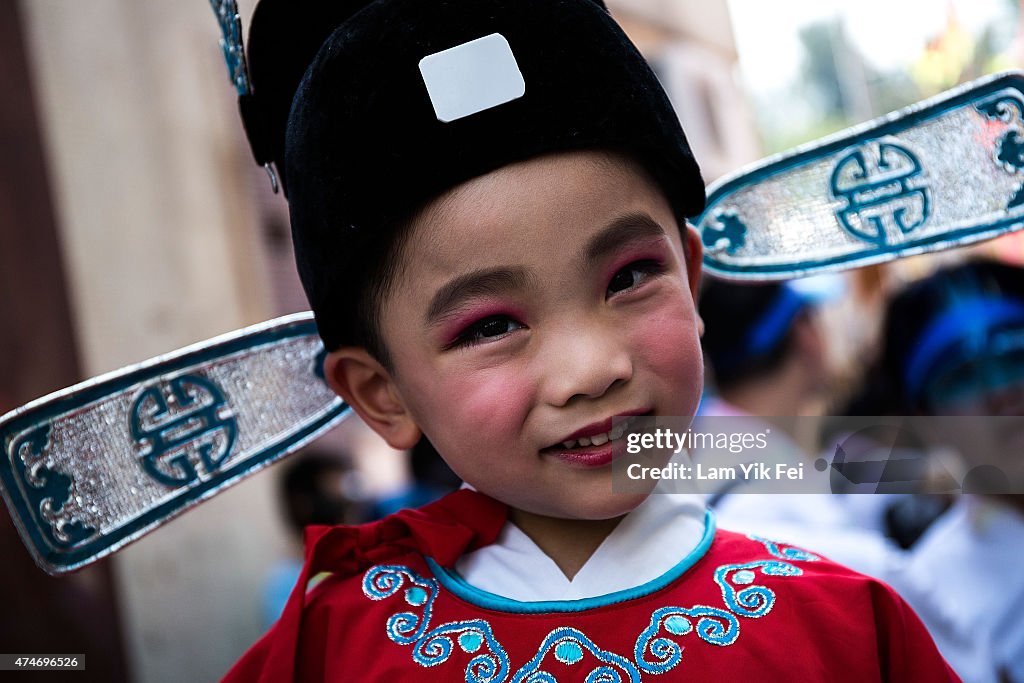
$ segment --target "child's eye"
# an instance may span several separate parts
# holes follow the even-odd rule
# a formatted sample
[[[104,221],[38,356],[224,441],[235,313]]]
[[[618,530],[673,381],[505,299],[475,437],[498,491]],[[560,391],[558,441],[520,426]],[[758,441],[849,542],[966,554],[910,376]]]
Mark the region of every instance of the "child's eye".
[[[661,263],[650,259],[634,261],[622,268],[613,275],[607,287],[607,295],[611,295],[634,288],[653,275],[664,271]]]
[[[481,319],[473,323],[463,330],[450,346],[454,347],[473,344],[495,340],[519,329],[525,328],[525,326],[512,318],[504,315],[493,315]]]

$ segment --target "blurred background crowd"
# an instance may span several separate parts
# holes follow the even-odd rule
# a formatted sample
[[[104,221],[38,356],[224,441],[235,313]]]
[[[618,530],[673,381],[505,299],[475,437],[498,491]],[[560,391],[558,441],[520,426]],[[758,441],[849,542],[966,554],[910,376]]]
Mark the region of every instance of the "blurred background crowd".
[[[0,0],[0,332],[0,412],[86,378],[252,323],[307,308],[292,263],[286,205],[251,159],[217,42],[218,27],[206,1],[91,0],[87,5],[50,0]],[[90,680],[146,682],[217,679],[272,622],[298,574],[303,524],[359,522],[432,499],[459,484],[429,448],[395,453],[355,420],[350,420],[302,453],[230,490],[106,561],[63,579],[50,579],[33,565],[4,509],[0,511],[0,652],[86,653]],[[709,384],[704,413],[769,416],[840,415],[1024,415],[1024,232],[974,247],[781,286],[752,287],[707,283],[700,309],[708,324]],[[613,14],[651,62],[673,101],[708,183],[760,158],[902,107],[979,76],[1024,65],[1024,3],[1019,0],[607,0]],[[967,496],[954,487],[945,493],[762,500],[727,490],[713,499],[722,526],[742,528],[750,521],[892,583],[915,606],[965,681],[1024,682],[1024,503],[994,482]],[[812,455],[821,443],[796,433],[792,439]],[[245,27],[255,0],[239,2]]]

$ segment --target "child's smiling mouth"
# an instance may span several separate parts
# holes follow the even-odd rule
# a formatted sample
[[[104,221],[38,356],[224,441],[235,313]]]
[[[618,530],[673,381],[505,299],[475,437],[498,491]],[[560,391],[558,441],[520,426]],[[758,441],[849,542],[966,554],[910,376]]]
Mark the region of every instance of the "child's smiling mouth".
[[[639,416],[651,415],[652,410],[636,410],[618,414],[617,418],[626,418],[613,425],[613,418],[609,417],[600,422],[594,423],[576,431],[558,443],[542,449],[541,453],[570,463],[587,467],[598,467],[606,465],[614,459],[613,443],[620,440]]]

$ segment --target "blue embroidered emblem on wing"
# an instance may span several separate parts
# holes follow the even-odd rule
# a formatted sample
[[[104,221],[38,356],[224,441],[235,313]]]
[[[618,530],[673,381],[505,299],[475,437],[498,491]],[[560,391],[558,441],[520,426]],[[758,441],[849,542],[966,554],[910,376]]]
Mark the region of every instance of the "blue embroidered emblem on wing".
[[[209,379],[196,375],[186,375],[143,390],[133,402],[130,413],[130,426],[132,437],[140,449],[140,462],[147,474],[157,481],[169,487],[185,486],[216,471],[230,455],[237,436],[237,423],[221,389]]]
[[[930,205],[927,182],[917,155],[894,140],[862,146],[844,156],[835,165],[830,182],[830,195],[846,204],[835,213],[840,225],[849,233],[860,240],[881,246],[902,241],[905,236],[924,225],[928,218]]]
[[[709,189],[708,207],[697,223],[706,251],[705,266],[711,273],[731,279],[781,279],[870,264],[983,240],[1021,228],[1024,223],[1024,76],[1012,74],[995,76],[819,143],[781,155],[731,178],[724,178]]]

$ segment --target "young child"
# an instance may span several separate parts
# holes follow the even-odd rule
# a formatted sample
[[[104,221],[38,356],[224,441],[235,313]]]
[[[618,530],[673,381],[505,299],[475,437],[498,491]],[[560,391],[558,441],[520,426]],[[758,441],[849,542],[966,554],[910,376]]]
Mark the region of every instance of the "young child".
[[[694,304],[701,263],[701,242],[684,220],[703,208],[704,185],[674,113],[651,70],[598,1],[592,0],[387,0],[323,3],[263,0],[253,21],[250,42],[254,96],[242,100],[243,114],[259,162],[276,164],[288,197],[299,269],[328,351],[325,373],[334,389],[393,447],[406,449],[427,437],[467,486],[435,503],[359,527],[310,528],[304,570],[279,623],[227,674],[228,681],[636,681],[647,679],[918,681],[955,680],[911,610],[889,588],[799,549],[717,530],[699,499],[612,490],[613,446],[624,432],[613,416],[693,416],[703,387],[699,320]],[[324,570],[334,574],[306,593],[306,579]]]

